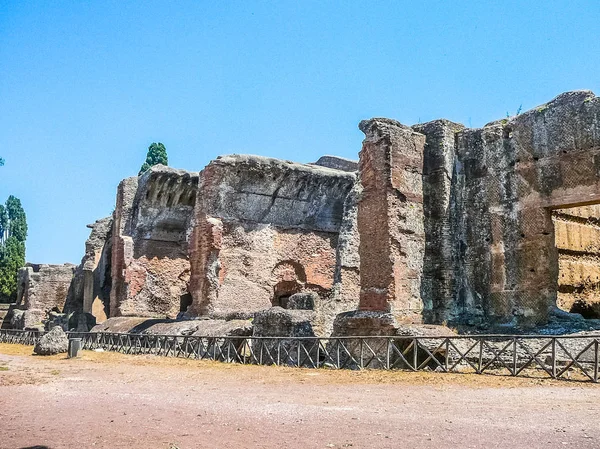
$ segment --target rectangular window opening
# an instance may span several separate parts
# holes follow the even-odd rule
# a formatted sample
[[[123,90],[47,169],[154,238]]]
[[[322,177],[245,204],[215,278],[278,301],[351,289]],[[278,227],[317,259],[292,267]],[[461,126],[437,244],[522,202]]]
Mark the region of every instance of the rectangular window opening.
[[[555,234],[555,244],[558,256],[558,270],[557,303],[558,307],[567,312],[578,313],[589,319],[600,319],[600,204],[556,209],[552,211],[552,216]]]

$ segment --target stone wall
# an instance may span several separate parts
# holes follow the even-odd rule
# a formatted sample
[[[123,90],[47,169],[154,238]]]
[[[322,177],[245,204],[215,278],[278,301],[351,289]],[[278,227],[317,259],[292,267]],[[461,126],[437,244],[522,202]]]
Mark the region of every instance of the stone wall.
[[[315,162],[311,165],[315,165],[349,172],[358,172],[359,169],[357,161],[352,160],[335,156],[327,155],[321,157]]]
[[[159,165],[153,167],[139,178],[127,178],[119,185],[114,216],[112,247],[112,285],[110,316],[141,316],[174,318],[189,301],[188,286],[190,271],[188,256],[188,239],[191,232],[191,222],[196,196],[198,174]]]
[[[599,314],[600,243],[600,200],[600,99],[586,91],[568,92],[533,110],[473,130],[443,119],[409,127],[387,118],[361,121],[360,128],[365,134],[359,163],[326,155],[311,165],[255,156],[229,155],[212,161],[200,174],[156,165],[142,176],[123,180],[119,186],[114,216],[96,223],[69,293],[69,308],[92,312],[101,319],[106,315],[173,318],[183,311],[187,318],[201,316],[216,319],[250,318],[259,311],[302,303],[301,315],[316,335],[330,335],[334,316],[357,309],[340,320],[351,331],[397,332],[400,325],[451,323],[458,326],[533,326],[546,324],[552,316],[562,316],[556,306],[594,316]],[[34,310],[46,310],[53,299],[39,307],[31,302],[36,291],[22,287],[19,297]],[[265,323],[291,315],[276,308],[263,316]],[[35,271],[21,274],[27,286]],[[57,283],[49,277],[48,289]]]
[[[423,274],[421,286],[421,297],[423,301],[423,317],[425,321],[433,323],[442,323],[453,319],[456,313],[456,308],[453,298],[459,289],[460,276],[458,270],[463,268],[459,265],[454,270],[454,262],[458,260],[454,236],[462,218],[456,215],[456,203],[460,196],[454,171],[456,160],[455,144],[457,133],[464,129],[463,125],[444,120],[438,120],[427,123],[413,126],[414,130],[427,136],[423,159],[423,203],[425,243],[423,258]]]
[[[433,252],[427,252],[426,261],[435,273],[433,284],[425,279],[423,293],[432,303],[431,321],[445,320],[472,325],[484,324],[533,325],[546,323],[556,306],[558,269],[558,256],[555,244],[552,209],[600,202],[600,100],[588,91],[563,93],[553,101],[518,116],[491,123],[480,129],[452,130],[459,124],[437,123],[455,134],[455,146],[445,145],[447,158],[453,159],[451,180],[442,182],[426,176],[424,189],[441,193],[445,199],[449,181],[450,197],[441,220],[426,225]],[[439,131],[432,130],[432,124],[415,127],[426,135],[427,148],[439,145]],[[442,191],[434,185],[443,185]]]
[[[358,228],[360,235],[360,310],[390,312],[411,321],[420,321],[423,307],[420,293],[425,237],[423,225],[423,204],[422,173],[425,136],[393,120],[387,119],[374,119],[360,123],[359,127],[366,135],[360,155],[360,180],[363,189],[358,206]]]
[[[208,315],[216,318],[240,316],[247,317],[260,310],[281,305],[293,294],[306,291],[316,292],[318,299],[314,305],[319,320],[314,324],[317,329],[329,329],[336,313],[356,307],[356,298],[348,285],[357,282],[351,273],[357,270],[357,261],[351,254],[355,245],[352,217],[345,219],[344,210],[346,198],[356,182],[355,175],[343,171],[254,156],[233,155],[219,158],[208,165],[201,173],[195,213],[195,225],[191,251],[191,278],[190,289],[193,299],[189,312],[193,315]],[[338,236],[343,226],[345,235],[344,248],[338,249]],[[352,204],[346,204],[347,210],[352,210]]]
[[[18,323],[13,323],[13,328],[33,328],[40,325],[50,311],[54,310],[60,312],[64,310],[66,301],[70,291],[76,268],[73,264],[56,265],[42,264],[28,264],[19,270],[18,277],[17,306],[26,312],[20,316]]]
[[[73,277],[76,266],[72,264],[57,265],[41,264],[29,264],[19,271],[18,280],[17,304],[21,304],[27,309],[37,309],[48,311],[56,308],[60,311],[64,310],[65,303]]]
[[[112,232],[113,217],[109,216],[87,226],[90,230],[90,235],[85,244],[85,254],[76,270],[75,275],[65,309],[66,312],[82,312],[94,315],[98,323],[104,321],[110,314],[110,292],[112,283],[111,268]]]

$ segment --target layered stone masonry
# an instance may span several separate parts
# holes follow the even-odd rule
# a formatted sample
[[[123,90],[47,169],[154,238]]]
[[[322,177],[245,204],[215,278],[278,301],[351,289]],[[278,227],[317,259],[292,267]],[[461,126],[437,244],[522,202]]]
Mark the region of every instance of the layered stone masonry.
[[[600,318],[600,205],[596,205],[554,210],[552,214],[555,232],[555,242],[558,253],[559,268],[558,283],[558,306],[563,310],[582,314],[585,318]]]
[[[198,184],[198,173],[183,171],[159,165],[153,167],[140,177],[126,179],[119,186],[114,217],[112,249],[112,283],[110,316],[142,316],[175,318],[182,310],[182,304],[188,305],[188,285],[190,274],[190,265],[188,255],[188,244]]]
[[[356,270],[356,257],[352,257],[355,219],[346,200],[356,181],[355,173],[255,156],[234,155],[217,158],[201,172],[195,214],[195,224],[190,254],[191,268],[190,292],[194,301],[189,309],[192,315],[207,315],[213,318],[251,317],[255,313],[273,306],[282,306],[292,294],[307,291],[318,295],[313,307],[316,311],[314,327],[322,336],[329,332],[336,314],[356,307],[357,298],[348,284],[356,283],[357,278],[348,273],[346,269]],[[342,227],[346,237],[343,248],[339,248],[338,238]]]
[[[401,323],[445,323],[470,326],[543,326],[557,311],[557,302],[565,310],[592,313],[597,303],[597,207],[588,207],[600,203],[600,100],[588,91],[565,92],[550,102],[518,116],[493,122],[477,130],[444,120],[408,127],[389,119],[370,119],[359,124],[365,135],[358,170],[354,162],[327,155],[311,165],[254,156],[232,155],[213,160],[200,174],[156,166],[141,177],[129,178],[120,183],[111,227],[108,220],[95,225],[82,264],[64,295],[50,294],[59,309],[67,297],[68,308],[90,311],[99,317],[128,315],[165,318],[205,316],[214,319],[249,318],[262,309],[288,306],[293,295],[314,294],[313,311],[304,313],[316,335],[330,335],[336,315],[359,310],[337,321],[355,332],[370,326],[373,333],[397,333]],[[35,296],[27,281],[19,296],[27,298]]]

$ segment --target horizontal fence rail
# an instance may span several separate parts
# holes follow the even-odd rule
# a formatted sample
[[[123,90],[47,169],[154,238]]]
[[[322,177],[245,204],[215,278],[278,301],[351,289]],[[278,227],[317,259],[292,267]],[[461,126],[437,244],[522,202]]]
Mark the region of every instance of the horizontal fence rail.
[[[141,354],[217,361],[231,363],[338,369],[372,369],[468,373],[536,377],[542,376],[559,379],[599,382],[600,335],[556,336],[526,335],[467,335],[442,337],[397,336],[333,337],[329,338],[251,337],[237,336],[215,337],[109,333],[86,333],[68,332],[69,338],[82,338],[82,349],[113,351],[128,354]],[[35,344],[43,333],[35,331],[0,330],[0,343]]]

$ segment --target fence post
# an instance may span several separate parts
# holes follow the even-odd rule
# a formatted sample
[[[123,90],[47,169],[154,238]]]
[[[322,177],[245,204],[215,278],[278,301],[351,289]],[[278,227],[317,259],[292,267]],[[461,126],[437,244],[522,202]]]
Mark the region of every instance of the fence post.
[[[449,370],[449,349],[450,343],[449,338],[446,338],[445,341],[445,372],[448,372]]]
[[[319,368],[320,366],[320,354],[321,340],[320,337],[317,341],[317,348],[315,364],[315,368]]]
[[[264,347],[261,343],[260,347],[259,356],[259,364],[262,365],[263,363],[263,351]]]
[[[360,361],[359,365],[361,370],[364,368],[363,353],[363,343],[364,341],[362,337],[360,339]]]
[[[281,364],[281,341],[279,338],[277,341],[277,366],[280,366]]]
[[[513,337],[513,368],[512,375],[515,376],[516,376],[517,370],[517,338],[515,337]]]
[[[386,370],[390,370],[390,360],[391,342],[391,338],[388,337],[387,339],[386,358]]]
[[[418,370],[418,340],[417,338],[413,338],[413,370],[416,371]]]
[[[556,377],[556,337],[552,337],[552,346],[551,344],[552,352],[552,378],[555,379]]]
[[[594,351],[594,381],[596,383],[598,382],[599,368],[599,362],[600,364],[599,355],[599,340],[595,338]]]
[[[477,374],[481,374],[482,372],[483,352],[483,348],[484,342],[482,338],[479,339],[480,344],[479,353],[478,363]]]

